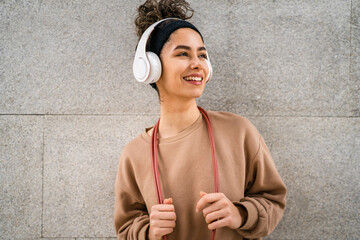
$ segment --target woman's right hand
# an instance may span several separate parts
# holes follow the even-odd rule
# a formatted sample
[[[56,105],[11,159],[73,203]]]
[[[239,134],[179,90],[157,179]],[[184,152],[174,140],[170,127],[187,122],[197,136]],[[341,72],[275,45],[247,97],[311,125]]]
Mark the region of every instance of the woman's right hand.
[[[173,230],[175,226],[176,217],[175,210],[173,203],[172,198],[169,198],[164,200],[164,204],[161,204],[153,205],[151,209],[150,218],[150,226],[148,236],[150,240],[161,240],[164,235],[170,234]]]

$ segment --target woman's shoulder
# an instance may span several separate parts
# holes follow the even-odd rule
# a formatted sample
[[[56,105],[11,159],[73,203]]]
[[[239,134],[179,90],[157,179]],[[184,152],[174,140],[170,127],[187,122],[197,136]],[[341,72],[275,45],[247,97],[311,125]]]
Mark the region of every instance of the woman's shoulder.
[[[234,113],[221,111],[208,111],[208,113],[214,125],[221,128],[227,129],[231,129],[232,131],[237,130],[244,132],[249,132],[247,133],[258,135],[258,131],[254,125],[245,117]]]
[[[257,129],[247,118],[233,113],[227,112],[217,112],[209,111],[209,117],[211,118],[215,136],[220,139],[221,143],[230,146],[242,146],[246,149],[245,151],[251,156],[255,156],[258,151],[260,142],[261,136]]]
[[[148,134],[144,131],[143,133],[139,134],[128,142],[124,147],[122,151],[122,155],[129,156],[133,156],[148,150],[149,146],[149,144],[147,140],[144,136],[144,134]]]

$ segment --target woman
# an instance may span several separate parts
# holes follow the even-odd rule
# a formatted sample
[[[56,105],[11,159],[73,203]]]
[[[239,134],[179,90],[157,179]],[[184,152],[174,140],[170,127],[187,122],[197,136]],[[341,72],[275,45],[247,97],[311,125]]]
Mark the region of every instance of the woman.
[[[254,126],[246,119],[231,113],[210,111],[205,112],[196,105],[195,99],[200,97],[211,74],[211,68],[202,36],[197,28],[185,20],[189,18],[188,13],[194,12],[185,1],[160,1],[148,0],[138,8],[139,13],[136,22],[139,37],[152,24],[157,23],[146,46],[147,50],[155,53],[160,59],[162,68],[160,78],[152,85],[159,94],[161,111],[159,123],[152,128],[148,128],[125,147],[122,153],[115,185],[115,226],[118,239],[160,239],[164,238],[181,240],[196,239],[227,239],[260,238],[271,233],[281,219],[285,205],[286,188],[277,171],[264,141]],[[177,18],[182,20],[169,19],[160,23],[156,22],[166,18]]]

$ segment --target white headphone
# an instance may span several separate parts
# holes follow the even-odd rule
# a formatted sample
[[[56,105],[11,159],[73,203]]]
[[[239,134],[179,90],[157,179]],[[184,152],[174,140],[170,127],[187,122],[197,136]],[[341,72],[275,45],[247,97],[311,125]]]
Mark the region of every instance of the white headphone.
[[[146,48],[147,42],[152,32],[157,25],[163,21],[171,19],[175,19],[180,20],[177,18],[167,18],[159,21],[153,24],[145,30],[140,39],[136,50],[135,57],[133,64],[133,73],[135,78],[138,82],[147,83],[155,83],[161,77],[162,69],[161,62],[159,58],[155,53],[148,51],[146,53]],[[209,73],[206,79],[206,83],[209,81],[212,74],[212,67],[209,58],[205,59],[209,69]]]

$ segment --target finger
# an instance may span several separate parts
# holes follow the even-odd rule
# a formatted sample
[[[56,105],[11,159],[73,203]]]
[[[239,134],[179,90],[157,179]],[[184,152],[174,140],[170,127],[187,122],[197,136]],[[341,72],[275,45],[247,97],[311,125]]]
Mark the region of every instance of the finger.
[[[164,233],[162,236],[167,235],[173,232],[174,228],[161,228]]]
[[[221,193],[211,193],[204,195],[198,202],[196,206],[196,212],[202,211],[207,205],[217,201],[222,197]]]
[[[208,229],[211,230],[218,229],[224,227],[228,225],[228,219],[226,218],[222,218],[224,219],[220,219],[212,222],[213,223],[208,224]]]
[[[226,217],[226,210],[222,209],[221,210],[210,213],[205,217],[205,221],[209,224],[215,221],[219,221],[218,220]]]
[[[176,224],[176,222],[171,220],[153,220],[151,224],[151,226],[159,228],[175,228]]]
[[[176,220],[176,216],[175,212],[155,212],[150,214],[150,220],[170,220],[174,221]]]
[[[202,210],[203,214],[205,217],[209,214],[213,212],[218,211],[226,207],[226,203],[224,201],[218,200],[220,201],[217,201],[207,206]]]
[[[173,204],[173,199],[171,198],[167,198],[169,199],[164,199],[163,203],[166,204]]]
[[[201,191],[200,192],[200,197],[202,197],[208,193]]]
[[[158,205],[153,205],[151,209],[151,213],[156,212],[174,212],[175,210],[174,205],[172,204],[156,204]]]
[[[167,235],[173,232],[173,228],[158,228],[154,230],[155,237],[156,236],[161,237],[165,235]]]
[[[201,198],[207,194],[206,192],[202,191],[200,191],[200,198]],[[199,211],[196,207],[196,212],[198,212]]]

